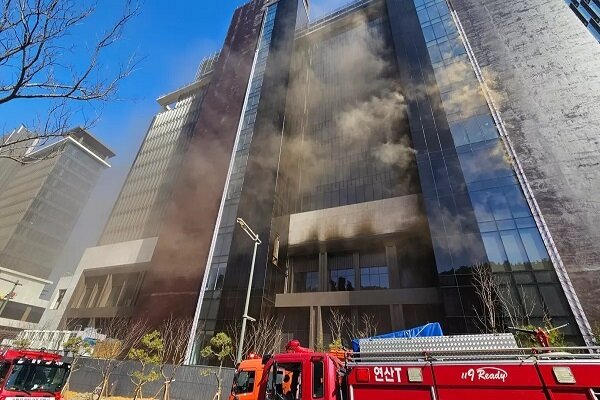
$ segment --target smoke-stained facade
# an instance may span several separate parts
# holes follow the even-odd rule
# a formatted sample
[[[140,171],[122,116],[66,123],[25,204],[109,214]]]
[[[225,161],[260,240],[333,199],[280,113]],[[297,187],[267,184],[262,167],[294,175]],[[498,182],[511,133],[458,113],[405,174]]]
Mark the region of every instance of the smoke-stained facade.
[[[99,244],[102,245],[157,236],[174,180],[180,169],[181,163],[194,129],[206,90],[206,84],[198,85],[202,81],[198,80],[196,86],[178,94],[171,107],[162,99],[158,100],[165,109],[155,116],[148,131],[105,228]]]
[[[265,7],[254,60],[266,60],[265,67],[251,70],[228,175],[196,313],[197,328],[204,339],[235,324],[242,316],[253,242],[235,224],[235,218],[243,218],[261,237],[248,315],[255,318],[283,317],[285,333],[313,346],[329,343],[332,335],[327,323],[332,307],[359,321],[362,314],[376,315],[380,333],[440,319],[447,333],[479,332],[487,327],[472,268],[491,270],[504,300],[510,299],[512,310],[502,312],[497,330],[516,323],[568,325],[564,332],[568,340],[582,344],[590,328],[560,255],[528,177],[536,171],[526,169],[510,138],[511,132],[495,102],[511,100],[499,89],[493,68],[483,71],[459,15],[446,0],[384,1],[360,1],[306,26],[288,20],[286,30],[296,30],[292,48],[272,43],[285,37],[277,27],[284,0]],[[287,69],[287,77],[274,85],[269,79],[269,69]],[[272,106],[285,102],[283,119]],[[465,6],[465,19],[470,22],[470,6]],[[572,17],[565,6],[563,18]]]
[[[272,316],[282,319],[285,334],[311,346],[327,345],[333,339],[329,319],[334,308],[360,324],[363,316],[374,316],[379,333],[439,320],[448,334],[507,329],[514,324],[569,324],[563,331],[568,341],[579,344],[589,339],[589,324],[582,309],[592,310],[593,285],[583,285],[587,273],[597,270],[597,211],[588,196],[596,191],[598,146],[592,128],[598,125],[598,71],[584,55],[600,51],[594,40],[561,0],[537,1],[530,7],[511,5],[509,19],[504,18],[505,1],[485,0],[482,6],[468,0],[361,0],[309,24],[306,2],[296,0],[252,1],[236,9],[220,56],[211,62],[213,73],[203,92],[202,105],[189,121],[189,144],[175,166],[130,173],[130,187],[143,188],[173,171],[173,184],[166,189],[160,210],[149,199],[136,211],[127,207],[130,189],[126,183],[102,241],[135,240],[143,268],[135,297],[124,312],[130,316],[147,316],[155,326],[171,315],[194,318],[194,335],[187,355],[197,361],[197,350],[216,332],[227,331],[242,318],[252,256],[253,241],[235,223],[240,217],[260,236],[248,315],[259,320]],[[492,327],[476,289],[477,274],[491,272],[501,303]],[[532,39],[538,25],[521,29],[528,12],[538,14],[553,36],[541,39],[545,48]],[[147,141],[135,162],[142,164],[146,153],[171,150]],[[588,288],[582,307],[567,272],[574,274],[575,288]],[[570,153],[568,139],[558,138],[568,131],[578,151]],[[574,29],[580,48],[566,43]],[[158,116],[150,130],[160,137]],[[110,280],[105,280],[101,294],[110,293]],[[141,232],[157,233],[150,244]],[[96,283],[90,275],[91,296]],[[143,222],[133,231],[134,220]],[[570,83],[565,91],[560,82]]]
[[[141,289],[147,274],[169,200],[196,125],[211,76],[213,63],[219,54],[204,59],[193,82],[161,97],[157,101],[162,110],[154,116],[107,222],[103,233],[97,246],[86,249],[72,277],[63,278],[63,285],[53,293],[52,309],[46,310],[41,323],[46,327],[100,326],[103,319],[117,316],[130,317],[134,315]],[[64,279],[71,281],[65,284]]]

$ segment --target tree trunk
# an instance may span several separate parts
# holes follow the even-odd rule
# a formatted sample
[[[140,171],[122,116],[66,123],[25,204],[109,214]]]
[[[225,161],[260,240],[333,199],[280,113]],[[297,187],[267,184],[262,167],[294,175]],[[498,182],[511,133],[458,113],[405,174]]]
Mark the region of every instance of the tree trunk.
[[[164,385],[164,390],[162,400],[170,400],[170,387],[171,381],[169,380],[165,380]]]
[[[142,385],[138,384],[135,388],[133,398],[133,400],[142,399]]]
[[[108,376],[106,376],[102,378],[102,382],[101,385],[100,390],[98,393],[98,395],[97,400],[99,400],[104,397],[107,397],[108,395],[108,386],[109,380]]]

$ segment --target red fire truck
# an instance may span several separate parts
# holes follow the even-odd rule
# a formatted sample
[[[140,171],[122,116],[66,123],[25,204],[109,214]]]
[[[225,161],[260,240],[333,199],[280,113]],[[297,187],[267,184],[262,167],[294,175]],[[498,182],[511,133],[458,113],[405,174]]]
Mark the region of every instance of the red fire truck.
[[[0,400],[19,400],[24,398],[38,400],[61,399],[61,391],[70,372],[70,364],[63,362],[60,355],[40,350],[0,349]]]
[[[477,349],[473,350],[449,348],[426,351],[405,350],[405,346],[396,351],[347,352],[342,358],[330,353],[315,352],[300,346],[296,340],[288,344],[286,353],[263,357],[261,372],[245,371],[243,361],[238,367],[236,376],[246,376],[245,385],[238,386],[235,378],[230,399],[249,400],[377,400],[381,399],[432,400],[600,400],[600,348],[584,347],[523,349],[518,347],[489,350]]]

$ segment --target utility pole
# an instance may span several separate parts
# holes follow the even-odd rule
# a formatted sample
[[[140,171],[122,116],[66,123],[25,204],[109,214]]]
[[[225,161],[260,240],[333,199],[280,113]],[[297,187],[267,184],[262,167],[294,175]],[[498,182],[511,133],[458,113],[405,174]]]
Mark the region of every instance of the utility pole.
[[[4,296],[3,296],[2,300],[3,302],[1,307],[0,305],[0,316],[1,316],[11,298],[14,296],[16,287],[18,286],[22,286],[22,285],[19,281],[19,280],[14,281],[0,277],[0,280],[8,282],[13,284],[13,286],[10,292]]]
[[[246,296],[244,312],[242,318],[242,324],[236,360],[236,363],[241,362],[243,350],[244,340],[246,329],[247,320],[254,322],[257,320],[247,315],[248,313],[249,303],[255,264],[255,260],[258,246],[261,242],[258,235],[248,226],[242,218],[237,218],[237,222],[254,242],[254,247],[252,260]]]

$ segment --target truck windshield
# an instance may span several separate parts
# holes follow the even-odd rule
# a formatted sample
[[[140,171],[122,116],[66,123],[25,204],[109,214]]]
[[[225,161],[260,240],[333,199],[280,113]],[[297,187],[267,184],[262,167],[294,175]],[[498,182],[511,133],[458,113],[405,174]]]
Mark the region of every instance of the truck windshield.
[[[234,379],[234,386],[233,390],[235,394],[247,393],[251,393],[253,391],[255,376],[255,371],[239,371]]]
[[[34,391],[57,392],[61,390],[68,375],[68,370],[65,366],[49,365],[25,364],[27,365],[14,365],[13,369],[6,382],[5,388],[9,390],[30,391]]]

